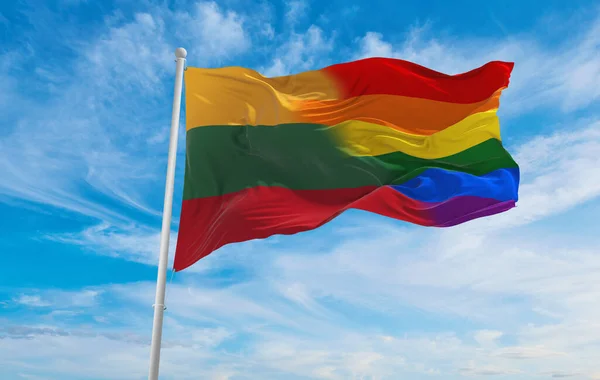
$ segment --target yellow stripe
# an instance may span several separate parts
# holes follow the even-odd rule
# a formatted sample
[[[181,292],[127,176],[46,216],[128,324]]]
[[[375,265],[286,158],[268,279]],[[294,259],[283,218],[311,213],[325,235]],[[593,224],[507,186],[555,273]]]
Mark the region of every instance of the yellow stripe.
[[[426,159],[434,159],[448,156],[458,153],[492,138],[501,140],[499,121],[496,113],[496,109],[471,115],[459,122],[439,132],[427,136],[411,134],[385,126],[361,121],[350,120],[328,128],[339,138],[338,142],[344,149],[348,153],[355,156],[375,156],[399,151],[415,157]]]
[[[185,73],[186,111],[186,129],[209,125],[273,125],[296,121],[297,104],[307,100],[333,100],[339,97],[338,88],[322,71],[309,71],[294,75],[266,78],[256,71],[240,67],[230,67],[215,69],[207,69],[188,67]]]

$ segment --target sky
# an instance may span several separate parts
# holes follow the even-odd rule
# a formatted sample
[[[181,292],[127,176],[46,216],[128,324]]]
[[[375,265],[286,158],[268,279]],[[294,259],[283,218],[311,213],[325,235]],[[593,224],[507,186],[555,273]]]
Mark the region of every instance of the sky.
[[[465,72],[494,59],[516,62],[509,88],[503,94],[499,113],[504,144],[520,165],[522,180],[517,209],[447,229],[424,228],[353,210],[314,231],[225,246],[181,273],[168,273],[161,370],[161,379],[362,379],[600,379],[600,238],[597,225],[600,203],[600,11],[598,1],[520,0],[480,1],[288,0],[160,1],[22,0],[0,2],[0,295],[0,379],[147,379],[175,66],[174,48],[187,48],[189,67],[246,66],[270,76],[289,74],[365,57],[382,56],[409,60],[449,74]],[[183,111],[179,139],[171,243],[175,247],[181,203],[185,140]]]

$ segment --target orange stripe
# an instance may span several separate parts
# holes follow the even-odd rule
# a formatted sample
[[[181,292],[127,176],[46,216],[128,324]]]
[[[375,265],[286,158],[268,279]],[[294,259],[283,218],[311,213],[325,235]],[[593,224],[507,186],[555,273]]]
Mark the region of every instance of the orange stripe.
[[[442,102],[425,99],[391,95],[368,95],[342,100],[329,100],[323,101],[311,100],[294,103],[296,118],[300,123],[310,123],[334,126],[349,120],[354,120],[387,126],[407,133],[423,135],[431,135],[459,122],[467,117],[476,113],[488,111],[499,108],[500,89],[490,98],[477,103],[467,104],[461,104]]]

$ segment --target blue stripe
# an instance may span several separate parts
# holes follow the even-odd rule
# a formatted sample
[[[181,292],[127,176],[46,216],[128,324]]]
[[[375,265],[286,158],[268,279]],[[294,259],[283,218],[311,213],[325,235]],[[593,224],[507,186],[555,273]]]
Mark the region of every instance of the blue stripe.
[[[413,199],[425,202],[443,202],[458,196],[474,196],[495,199],[499,201],[518,200],[519,168],[499,169],[482,176],[477,176],[467,173],[436,168],[431,168],[402,184],[396,185],[391,185],[392,188]]]

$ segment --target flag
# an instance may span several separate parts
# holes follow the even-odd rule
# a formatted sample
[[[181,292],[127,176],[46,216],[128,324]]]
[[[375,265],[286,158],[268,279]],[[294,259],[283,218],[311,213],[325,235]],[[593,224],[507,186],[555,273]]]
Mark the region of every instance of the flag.
[[[268,78],[248,68],[230,67],[212,69],[188,67],[185,73],[186,157],[183,198],[174,268],[179,272],[224,245],[272,236],[293,234],[314,229],[330,221],[347,209],[358,209],[423,226],[446,227],[506,211],[514,207],[518,197],[519,167],[502,145],[497,113],[501,92],[508,86],[513,63],[493,61],[464,74],[447,75],[407,61],[387,58],[369,58],[287,76]]]

